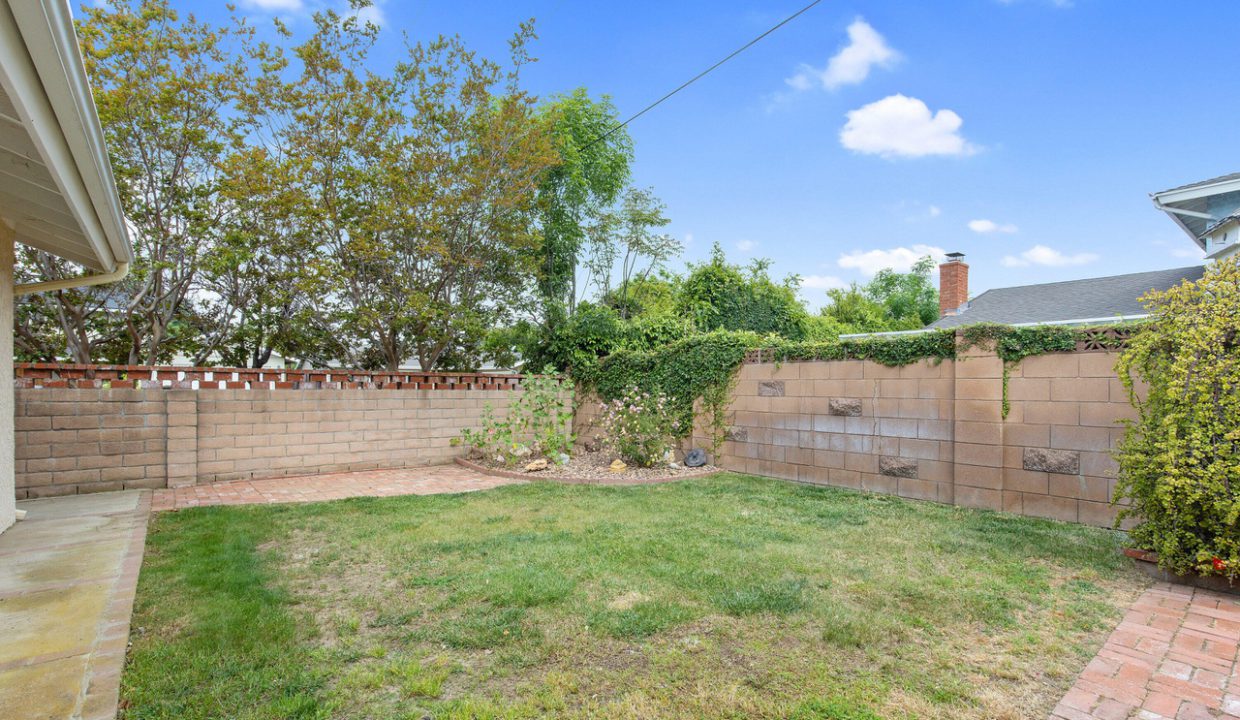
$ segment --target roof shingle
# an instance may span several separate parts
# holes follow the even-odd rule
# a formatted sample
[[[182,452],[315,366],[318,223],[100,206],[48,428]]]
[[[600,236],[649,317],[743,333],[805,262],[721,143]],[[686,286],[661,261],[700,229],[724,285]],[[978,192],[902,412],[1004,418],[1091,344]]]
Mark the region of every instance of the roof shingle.
[[[1146,314],[1146,309],[1137,299],[1151,290],[1164,290],[1179,284],[1184,280],[1193,281],[1201,278],[1205,269],[1202,265],[1181,268],[1060,282],[988,290],[970,302],[967,308],[956,315],[944,317],[931,324],[931,328],[946,328],[984,322],[1006,324],[1047,323]]]

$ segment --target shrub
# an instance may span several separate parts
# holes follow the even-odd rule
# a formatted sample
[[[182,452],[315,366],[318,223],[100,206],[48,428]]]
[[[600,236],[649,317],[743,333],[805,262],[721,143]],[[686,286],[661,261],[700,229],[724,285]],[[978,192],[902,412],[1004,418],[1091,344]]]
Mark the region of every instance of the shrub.
[[[1152,314],[1148,327],[1133,339],[1116,366],[1138,412],[1117,451],[1119,474],[1115,500],[1132,500],[1119,516],[1139,520],[1130,535],[1137,547],[1158,552],[1160,565],[1168,570],[1240,577],[1240,452],[1240,258],[1214,264],[1201,280],[1143,297]],[[1143,385],[1149,388],[1144,399],[1137,390]]]
[[[666,462],[666,458],[672,450],[674,438],[681,433],[681,421],[673,411],[667,397],[662,394],[652,394],[634,388],[621,397],[602,404],[601,411],[602,442],[625,462],[642,467],[649,467]]]
[[[541,457],[557,458],[560,454],[569,455],[574,439],[571,429],[573,388],[569,381],[549,373],[542,375],[532,375],[525,378],[520,391],[510,391],[511,400],[507,414],[498,418],[490,404],[485,405],[479,429],[462,429],[461,441],[475,448],[489,459],[497,460],[506,465],[514,465],[525,459]]]

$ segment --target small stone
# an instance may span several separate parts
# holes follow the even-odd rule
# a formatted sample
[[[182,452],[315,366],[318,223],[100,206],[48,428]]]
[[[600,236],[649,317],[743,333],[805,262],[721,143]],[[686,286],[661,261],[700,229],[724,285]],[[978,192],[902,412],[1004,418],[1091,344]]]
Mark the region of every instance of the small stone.
[[[615,473],[619,473],[624,472],[627,468],[627,464],[620,459],[616,459],[610,464],[609,468],[610,472]]]
[[[674,470],[678,470],[682,468],[682,465],[679,463],[675,461],[668,463],[668,468]]]
[[[548,466],[548,462],[545,458],[532,461],[525,466],[525,472],[536,472],[546,470]]]
[[[556,457],[556,463],[561,466],[566,465],[570,462],[570,456],[566,453],[559,453]]]
[[[707,460],[705,452],[700,448],[693,448],[685,455],[684,464],[688,467],[700,467],[705,465]]]

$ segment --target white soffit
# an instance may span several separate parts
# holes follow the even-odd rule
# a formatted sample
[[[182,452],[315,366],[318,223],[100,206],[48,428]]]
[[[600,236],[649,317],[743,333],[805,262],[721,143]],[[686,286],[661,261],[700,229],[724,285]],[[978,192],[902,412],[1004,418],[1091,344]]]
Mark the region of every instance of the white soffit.
[[[110,272],[133,257],[92,97],[80,56],[69,7],[65,0],[0,0],[0,219],[15,229],[17,240],[93,269]]]

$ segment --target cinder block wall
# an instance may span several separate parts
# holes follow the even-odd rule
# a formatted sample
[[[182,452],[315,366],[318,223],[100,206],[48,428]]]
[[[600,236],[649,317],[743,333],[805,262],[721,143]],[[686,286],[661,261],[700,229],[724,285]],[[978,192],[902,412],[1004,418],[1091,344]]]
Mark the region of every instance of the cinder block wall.
[[[741,367],[731,407],[728,438],[715,462],[726,469],[809,483],[845,487],[976,508],[985,508],[1101,526],[1112,525],[1116,464],[1110,453],[1124,433],[1120,422],[1136,415],[1114,370],[1115,353],[1102,351],[1060,353],[1027,358],[1009,371],[1009,416],[1003,417],[1003,368],[1000,360],[987,350],[970,350],[954,361],[918,363],[896,368],[859,360],[746,364]],[[589,403],[578,412],[577,432],[590,436],[598,405]],[[707,430],[699,422],[692,443],[708,447]]]
[[[307,389],[75,389],[29,388],[16,391],[16,494],[19,499],[110,490],[183,486],[216,481],[446,463],[462,451],[449,443],[465,427],[478,427],[485,403],[503,415],[511,398],[507,390]]]

